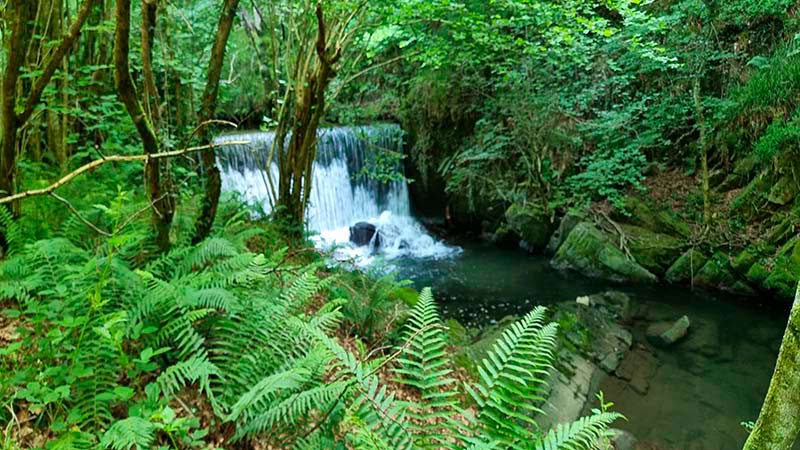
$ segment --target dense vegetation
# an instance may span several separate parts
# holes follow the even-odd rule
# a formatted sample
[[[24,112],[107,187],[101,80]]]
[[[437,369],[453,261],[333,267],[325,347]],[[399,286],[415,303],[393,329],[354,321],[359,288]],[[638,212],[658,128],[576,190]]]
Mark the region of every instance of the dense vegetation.
[[[428,289],[417,296],[397,281],[329,268],[307,242],[303,224],[311,192],[318,129],[325,125],[395,121],[407,131],[412,189],[445,198],[439,210],[453,230],[489,233],[497,243],[526,241],[532,251],[544,251],[561,217],[580,217],[582,231],[647,279],[679,273],[675,266],[689,254],[689,276],[675,281],[792,298],[800,271],[800,162],[800,26],[796,2],[788,0],[451,1],[241,0],[4,0],[2,4],[0,71],[0,234],[4,260],[0,266],[0,414],[4,448],[438,448],[503,449],[608,448],[606,428],[621,417],[603,405],[590,416],[549,430],[538,426],[558,338],[543,309],[538,307],[503,332],[471,374],[451,365],[454,344]],[[281,177],[265,179],[273,214],[262,218],[245,202],[222,194],[213,136],[236,127],[270,129],[276,134],[267,164],[277,162]],[[778,391],[780,386],[797,386],[797,313],[793,314],[772,391],[749,448],[792,444],[799,401]],[[655,222],[663,243],[656,251],[642,244]],[[694,254],[705,252],[702,276],[695,278]],[[570,265],[569,249],[559,246],[555,261]]]

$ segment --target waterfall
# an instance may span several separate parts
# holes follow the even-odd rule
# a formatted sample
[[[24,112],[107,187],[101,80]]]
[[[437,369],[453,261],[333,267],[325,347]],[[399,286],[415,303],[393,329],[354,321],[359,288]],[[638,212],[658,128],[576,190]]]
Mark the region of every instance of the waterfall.
[[[334,250],[336,258],[356,260],[357,264],[369,264],[378,254],[390,259],[403,256],[440,258],[451,256],[461,250],[434,240],[411,215],[408,187],[405,180],[393,176],[381,182],[366,173],[385,173],[385,169],[401,174],[403,169],[402,160],[389,155],[401,155],[403,151],[403,133],[398,125],[375,125],[368,126],[324,128],[318,131],[317,157],[314,163],[311,196],[307,213],[308,230],[318,233],[312,238],[319,248]],[[236,191],[250,204],[258,205],[267,214],[270,210],[270,200],[265,169],[274,137],[272,132],[246,132],[221,136],[216,139],[217,143],[234,140],[250,141],[248,145],[231,145],[218,152],[218,161],[221,170],[223,191]],[[349,227],[359,222],[369,222],[376,226],[381,237],[381,247],[357,247],[349,242]],[[277,189],[279,170],[274,161],[268,171]]]

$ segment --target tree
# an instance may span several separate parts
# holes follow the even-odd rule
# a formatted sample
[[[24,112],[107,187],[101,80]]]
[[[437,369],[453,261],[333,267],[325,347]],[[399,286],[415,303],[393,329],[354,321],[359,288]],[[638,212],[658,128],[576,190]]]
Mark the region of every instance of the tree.
[[[217,101],[220,80],[226,45],[229,37],[239,0],[225,0],[220,16],[208,66],[207,79],[202,99],[201,109],[199,115],[199,132],[201,140],[208,144],[207,123],[213,116]],[[208,237],[215,218],[221,190],[221,183],[220,172],[215,160],[215,153],[212,149],[202,151],[201,156],[205,174],[205,189],[201,211],[195,223],[195,233],[192,242],[197,244]]]
[[[42,94],[65,57],[71,50],[94,6],[96,0],[86,0],[83,4],[70,28],[39,69],[41,73],[32,83],[28,97],[21,103],[17,97],[18,85],[26,58],[25,51],[32,37],[30,21],[35,20],[37,7],[36,2],[21,0],[9,0],[5,18],[11,25],[11,32],[7,39],[7,58],[2,80],[2,89],[0,93],[0,193],[10,195],[14,193],[16,188],[17,162],[19,154],[18,141],[19,130],[29,121],[40,101]],[[17,207],[12,206],[12,211],[18,213]],[[37,68],[28,68],[30,72],[35,72]],[[18,104],[24,105],[18,113]],[[5,246],[4,239],[0,239],[2,246]]]
[[[274,125],[274,138],[267,162],[267,169],[277,159],[279,176],[277,191],[268,170],[267,184],[277,215],[285,221],[289,228],[297,232],[301,230],[311,192],[313,163],[316,156],[317,133],[329,100],[327,91],[342,65],[342,60],[359,32],[366,16],[368,2],[344,0],[313,4],[310,0],[269,0],[266,5],[268,9],[266,30],[246,22],[247,29],[261,54],[272,55],[273,73],[267,73],[275,101],[270,125]],[[265,16],[257,9],[259,17]]]
[[[799,284],[785,333],[770,386],[757,422],[745,445],[743,450],[791,450],[800,432],[800,286]]]
[[[142,141],[145,154],[159,154],[160,144],[154,128],[151,115],[146,114],[139,99],[130,74],[129,55],[130,15],[131,4],[130,0],[117,0],[115,12],[116,25],[114,43],[114,63],[117,94],[132,120]],[[161,251],[166,251],[170,245],[169,234],[175,210],[175,200],[166,163],[160,160],[151,160],[146,163],[145,174],[148,196],[153,210],[152,221],[155,233],[156,244]],[[145,79],[145,85],[154,84],[151,64],[144,61],[150,60],[152,47],[152,31],[155,26],[156,17],[155,4],[148,0],[143,0],[142,33],[143,70]],[[157,110],[158,106],[152,97],[156,93],[151,90],[149,103],[151,111]]]

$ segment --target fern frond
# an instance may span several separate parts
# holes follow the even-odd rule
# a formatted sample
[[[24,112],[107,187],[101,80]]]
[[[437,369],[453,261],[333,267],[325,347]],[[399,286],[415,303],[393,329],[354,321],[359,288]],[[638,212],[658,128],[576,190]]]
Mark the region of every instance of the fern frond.
[[[503,445],[513,448],[520,448],[536,436],[539,427],[532,416],[543,413],[540,407],[545,401],[547,396],[547,375],[552,366],[553,353],[556,343],[557,325],[552,323],[543,325],[546,310],[542,307],[537,307],[527,315],[504,332],[478,368],[480,383],[474,386],[466,385],[467,391],[481,408],[478,417],[488,435]]]
[[[613,412],[600,412],[595,414],[581,418],[573,422],[559,425],[535,444],[535,450],[576,450],[597,449],[601,448],[600,444],[609,426],[617,420],[623,418],[621,414]]]
[[[111,448],[114,450],[128,450],[132,448],[139,450],[151,449],[156,436],[157,426],[149,421],[139,417],[131,417],[115,422],[104,434],[100,441],[99,448]]]
[[[205,391],[213,403],[214,398],[211,391],[210,384],[211,377],[220,375],[218,368],[204,357],[195,355],[186,360],[173,365],[168,368],[157,378],[156,382],[165,395],[171,395],[177,392],[184,386],[197,382],[202,390],[200,391]]]
[[[262,405],[270,400],[274,398],[274,394],[279,391],[284,390],[292,391],[300,386],[303,382],[307,381],[309,374],[307,370],[300,368],[295,368],[265,377],[248,391],[243,394],[231,408],[226,420],[232,422],[247,414],[252,409],[254,405]]]

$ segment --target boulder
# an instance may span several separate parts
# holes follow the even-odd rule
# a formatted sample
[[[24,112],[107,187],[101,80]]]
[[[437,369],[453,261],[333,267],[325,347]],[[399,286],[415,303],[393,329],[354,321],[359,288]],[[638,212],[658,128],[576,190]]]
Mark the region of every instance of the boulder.
[[[582,218],[579,214],[568,212],[561,220],[557,229],[553,233],[545,249],[545,254],[552,257],[576,225],[582,221]]]
[[[687,335],[691,324],[688,316],[684,316],[674,322],[659,322],[652,324],[647,328],[646,333],[648,340],[655,345],[661,347],[670,346]]]
[[[642,227],[630,225],[621,225],[622,230],[628,237],[627,244],[630,252],[639,264],[654,274],[664,275],[670,267],[681,255],[683,246],[680,240],[670,235],[654,232]]]
[[[665,234],[683,237],[687,237],[691,236],[691,230],[688,224],[675,216],[670,210],[652,208],[644,202],[633,196],[628,196],[625,201],[624,211],[617,210],[612,214],[613,218],[617,220],[646,228],[655,232]]]
[[[731,287],[736,283],[737,279],[733,273],[728,260],[726,256],[721,253],[717,253],[702,266],[702,267],[695,275],[694,284],[710,288],[721,288],[730,290]]]
[[[350,236],[350,241],[359,246],[371,245],[370,244],[375,236],[375,241],[374,243],[376,247],[380,246],[380,236],[375,225],[367,222],[359,222],[349,228]]]
[[[800,235],[791,240],[780,249],[776,258],[774,267],[770,274],[763,282],[763,286],[767,289],[785,298],[790,299],[794,298],[800,276]]]
[[[516,233],[525,243],[523,247],[533,252],[537,252],[543,250],[547,245],[554,226],[551,220],[551,214],[546,211],[543,207],[529,203],[522,204],[518,203],[514,203],[506,210],[505,215],[506,220],[509,229]]]
[[[750,267],[744,277],[751,283],[755,285],[762,286],[766,280],[770,276],[770,272],[760,262],[756,262]]]
[[[649,352],[642,348],[636,348],[627,355],[615,372],[617,377],[628,382],[629,386],[636,392],[641,395],[647,395],[650,386],[649,382],[655,374],[659,363],[656,357]]]
[[[608,429],[608,439],[612,449],[615,450],[637,450],[638,440],[632,433],[627,431],[618,429]],[[603,448],[602,446],[597,448]]]
[[[551,265],[559,269],[569,269],[577,271],[587,276],[621,282],[625,281],[651,283],[657,281],[656,276],[627,256],[599,230],[593,224],[586,222],[581,222],[574,227],[556,253]]]
[[[753,248],[746,248],[735,257],[731,263],[731,267],[739,274],[744,276],[752,266],[754,264],[758,261],[759,257],[758,252]]]
[[[665,279],[671,283],[689,283],[693,275],[697,273],[707,262],[707,257],[695,249],[689,249],[678,258],[666,272]]]

